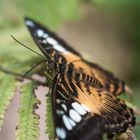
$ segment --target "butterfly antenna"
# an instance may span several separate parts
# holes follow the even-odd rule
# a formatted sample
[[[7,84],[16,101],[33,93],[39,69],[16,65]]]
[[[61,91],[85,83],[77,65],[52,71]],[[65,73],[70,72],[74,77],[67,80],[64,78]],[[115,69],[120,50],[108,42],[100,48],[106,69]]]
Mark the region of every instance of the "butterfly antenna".
[[[45,57],[39,53],[30,48],[16,39],[15,37],[11,35],[12,38],[18,43],[27,49],[33,52],[38,55],[44,59],[46,60],[42,60],[42,61],[38,63],[29,70],[23,75],[23,78],[27,77],[28,74],[35,68],[39,65],[50,60],[51,60],[49,55],[47,53],[46,56],[48,57]]]
[[[41,56],[41,57],[46,59],[44,56],[30,48],[16,39],[15,37],[11,35],[12,38],[18,43],[27,49],[31,51],[40,56]]]

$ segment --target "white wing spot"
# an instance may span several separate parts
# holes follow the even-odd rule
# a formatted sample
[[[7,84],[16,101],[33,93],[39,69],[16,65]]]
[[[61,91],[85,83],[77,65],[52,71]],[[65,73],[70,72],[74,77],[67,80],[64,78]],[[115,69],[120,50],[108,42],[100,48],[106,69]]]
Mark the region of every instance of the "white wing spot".
[[[84,109],[79,103],[75,102],[73,104],[72,102],[72,107],[81,115],[85,115],[87,113]]]
[[[33,22],[29,20],[26,20],[25,23],[27,26],[34,27],[35,26]]]
[[[56,113],[59,115],[63,115],[64,113],[64,111],[60,110],[56,110]]]
[[[83,104],[81,104],[81,105],[85,111],[90,112],[89,108],[86,108],[88,107]]]
[[[39,37],[43,37],[44,33],[44,31],[40,29],[37,30],[37,34]]]
[[[47,40],[45,39],[41,41],[45,44],[47,43]]]
[[[74,120],[76,122],[80,122],[82,118],[81,117],[74,109],[71,109],[69,112],[69,114],[72,120]]]
[[[68,117],[65,115],[63,115],[62,120],[63,118],[63,122],[65,126],[68,130],[72,130],[73,127],[72,126],[70,122]]]
[[[60,99],[56,99],[56,103],[58,104],[62,102],[61,101]]]
[[[43,39],[44,37],[46,39],[49,35],[46,33],[44,33],[43,35]]]
[[[66,132],[63,128],[57,127],[56,129],[56,133],[58,137],[62,139],[66,139]]]
[[[47,40],[48,43],[52,45],[56,45],[57,43],[58,42],[54,39],[50,37],[48,37]]]
[[[76,124],[73,120],[69,118],[69,121],[73,127],[77,125]]]
[[[62,45],[57,44],[53,46],[53,48],[60,52],[67,52],[66,49],[61,46]]]
[[[62,108],[66,111],[67,111],[67,108],[65,104],[61,104]]]

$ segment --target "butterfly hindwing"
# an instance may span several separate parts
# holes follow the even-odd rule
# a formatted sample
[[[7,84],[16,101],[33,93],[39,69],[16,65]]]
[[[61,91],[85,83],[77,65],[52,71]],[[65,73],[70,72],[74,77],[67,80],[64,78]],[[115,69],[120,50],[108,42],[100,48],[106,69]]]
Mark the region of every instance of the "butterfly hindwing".
[[[96,117],[93,119],[92,115],[84,108],[84,106],[74,99],[69,97],[66,92],[61,86],[62,85],[57,84],[55,89],[52,94],[53,96],[53,105],[54,109],[53,112],[55,125],[56,137],[60,140],[91,140],[94,138],[98,140],[99,140],[102,138],[103,134],[103,126],[101,122],[97,122]]]
[[[114,96],[104,91],[91,88],[91,92],[88,92],[86,88],[82,82],[81,84],[82,88],[80,88],[76,85],[74,80],[72,81],[73,87],[76,90],[71,91],[66,87],[69,87],[71,82],[70,80],[69,82],[67,76],[65,76],[61,79],[60,77],[59,80],[63,82],[56,82],[52,92],[53,112],[55,125],[56,137],[57,137],[61,140],[91,140],[94,138],[98,140],[101,140],[104,133],[107,133],[109,137],[110,136],[111,136],[127,129],[126,128],[130,125],[134,126],[135,122],[135,119],[131,110],[131,109],[127,108],[127,107],[123,101],[118,99]],[[77,91],[78,95],[73,93],[73,92]]]

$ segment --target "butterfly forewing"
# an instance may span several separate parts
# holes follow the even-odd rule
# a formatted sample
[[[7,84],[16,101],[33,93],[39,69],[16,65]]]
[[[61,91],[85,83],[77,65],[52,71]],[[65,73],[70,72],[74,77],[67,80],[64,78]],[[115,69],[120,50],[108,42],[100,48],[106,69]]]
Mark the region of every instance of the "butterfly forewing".
[[[41,25],[35,21],[25,17],[25,23],[37,45],[46,57],[49,56],[56,65],[55,69],[56,75],[52,83],[52,98],[53,112],[53,116],[55,127],[56,138],[63,140],[91,140],[95,139],[98,140],[102,139],[103,134],[106,133],[110,137],[119,132],[124,131],[128,128],[129,125],[134,126],[135,124],[135,119],[132,110],[125,105],[124,101],[116,98],[115,96],[125,91],[125,85],[123,81],[118,79],[111,73],[105,70],[99,66],[93,63],[91,63],[83,59],[80,54],[73,49],[68,45],[61,39],[45,27]]]
[[[50,31],[50,30],[36,22],[36,21],[30,19],[26,17],[25,20],[25,24],[28,28],[34,40],[37,44],[37,45],[41,46],[39,48],[41,49],[45,56],[47,52],[48,54],[48,50],[51,50],[52,48],[59,52],[63,52],[63,53],[67,52],[71,52],[75,54],[75,55],[79,55],[79,56],[81,55],[69,46],[61,39],[54,33]]]
[[[58,59],[61,61],[58,57],[59,54],[61,54],[61,58],[62,56],[64,60],[67,59],[67,63],[78,62],[73,66],[77,69],[81,71],[82,68],[83,70],[86,75],[89,74],[90,78],[93,79],[94,83],[91,83],[96,87],[99,83],[99,88],[101,88],[101,86],[105,89],[111,93],[115,95],[118,95],[124,92],[125,92],[126,88],[124,81],[120,80],[117,78],[111,73],[97,65],[93,63],[91,63],[83,59],[81,55],[76,51],[73,49],[66,43],[55,34],[48,29],[37,22],[28,18],[25,18],[25,23],[29,30],[34,40],[45,56],[48,54],[53,57],[55,56],[55,60],[58,61]],[[58,54],[54,53],[55,50],[57,53]],[[96,85],[96,81],[98,84]],[[86,64],[86,68],[85,66]]]

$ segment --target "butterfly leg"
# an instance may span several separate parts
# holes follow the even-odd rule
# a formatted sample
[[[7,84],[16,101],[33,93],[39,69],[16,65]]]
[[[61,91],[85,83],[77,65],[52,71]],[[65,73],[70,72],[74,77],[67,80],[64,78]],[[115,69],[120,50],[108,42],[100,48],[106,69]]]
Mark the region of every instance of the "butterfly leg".
[[[60,79],[59,77],[60,77],[58,73],[57,73],[53,79],[50,80],[52,80],[53,81],[49,81],[50,79],[47,79],[49,80],[47,81],[52,82],[52,84],[49,83],[49,90],[47,95],[51,94],[52,90],[52,88],[56,87],[54,86],[56,82],[57,83],[58,83]]]

